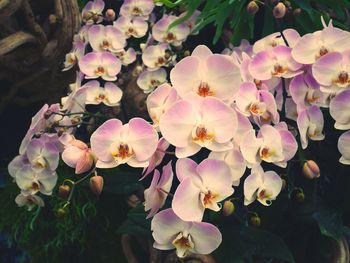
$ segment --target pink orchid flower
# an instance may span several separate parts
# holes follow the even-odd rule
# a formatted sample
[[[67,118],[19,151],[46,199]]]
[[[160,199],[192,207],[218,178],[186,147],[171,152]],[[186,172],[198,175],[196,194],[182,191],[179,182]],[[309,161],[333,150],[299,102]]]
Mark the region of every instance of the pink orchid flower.
[[[170,48],[168,44],[161,44],[157,45],[151,45],[145,48],[145,49],[142,55],[142,60],[144,64],[148,67],[148,70],[155,70],[163,66],[167,66],[172,62],[175,57],[172,58],[169,52]]]
[[[149,95],[146,102],[149,115],[151,118],[153,122],[155,127],[158,127],[160,118],[175,102],[179,100],[176,90],[167,83],[164,83],[151,93]]]
[[[246,82],[242,83],[236,97],[236,105],[238,110],[243,114],[248,117],[252,117],[256,124],[260,126],[264,124],[270,124],[271,122],[275,123],[275,124],[279,122],[279,115],[277,111],[277,107],[275,99],[273,95],[269,91],[263,90],[258,90],[253,82]]]
[[[308,107],[312,105],[318,105],[322,104],[323,100],[323,94],[321,90],[320,91],[320,86],[314,78],[310,72],[306,74],[301,74],[293,78],[290,84],[289,89],[291,95],[293,100],[296,104],[300,108]]]
[[[125,51],[124,49],[117,52],[115,54],[120,60],[124,66],[126,66],[132,63],[136,60],[136,51],[132,48],[127,48],[129,49]]]
[[[28,211],[31,211],[35,206],[44,207],[44,202],[42,198],[36,195],[26,195],[22,193],[18,194],[15,199],[16,204],[20,207],[26,206]]]
[[[144,70],[138,77],[137,80],[137,84],[139,88],[143,90],[146,94],[151,92],[159,86],[167,81],[167,74],[165,70],[166,69],[160,68],[159,69],[152,71],[147,70],[149,69]]]
[[[131,37],[140,38],[146,35],[148,28],[148,23],[141,18],[140,17],[136,17],[132,18],[130,17],[120,16],[113,24],[113,26],[119,30],[124,33],[125,37],[127,38]]]
[[[205,255],[211,253],[218,248],[222,240],[222,236],[217,227],[205,222],[186,222],[182,220],[175,214],[173,210],[169,208],[160,212],[156,215],[154,217],[151,224],[152,234],[155,241],[153,246],[158,249],[163,250],[167,250],[176,249],[176,253],[178,257],[182,258],[186,256],[188,252]]]
[[[314,140],[315,141],[319,141],[324,139],[325,137],[323,133],[322,134],[324,123],[324,121],[322,112],[319,108],[318,106],[314,105],[299,112],[297,120],[298,130],[299,130],[302,147],[304,150],[308,145],[308,139]]]
[[[169,148],[170,144],[163,138],[161,138],[158,143],[157,149],[151,158],[148,166],[147,169],[145,167],[144,170],[145,172],[143,176],[140,180],[142,180],[148,176],[162,161],[165,155],[165,151]]]
[[[79,140],[73,139],[75,140],[70,141],[68,145],[67,144],[62,154],[62,158],[65,163],[70,167],[75,168],[75,172],[76,174],[80,174],[86,172],[90,170],[95,161],[95,159],[94,155],[87,145],[83,142]]]
[[[300,39],[294,47],[292,51],[292,55],[295,60],[300,63],[305,64],[312,64],[321,57],[330,52],[335,51],[342,52],[349,48],[350,42],[350,34],[349,32],[333,27],[327,27],[322,30],[307,34],[300,38]]]
[[[158,135],[155,129],[151,125],[141,118],[134,118],[130,120],[128,124],[123,125],[121,121],[117,119],[111,119],[102,124],[91,136],[91,148],[98,160],[96,164],[96,168],[111,168],[126,163],[133,167],[148,167],[150,159],[156,150],[158,142]]]
[[[88,25],[90,25],[96,23],[101,23],[103,20],[102,12],[103,12],[105,5],[105,4],[103,0],[95,0],[93,1],[89,1],[85,6],[82,11],[82,15],[83,21],[84,22]]]
[[[281,167],[286,167],[287,163],[295,154],[297,150],[297,143],[292,133],[288,129],[286,123],[280,123],[274,127],[270,125],[265,125],[261,126],[257,136],[255,136],[255,130],[251,130],[245,133],[240,144],[240,148],[243,156],[247,162],[249,167],[253,167],[253,166],[261,163],[261,161],[272,163]]]
[[[255,201],[255,200],[259,201],[263,205],[267,206],[271,205],[271,201],[275,200],[282,188],[282,180],[278,174],[274,171],[270,171],[264,172],[263,168],[259,165],[253,167],[249,176],[245,179],[244,184],[244,204],[248,205]]]
[[[18,170],[16,174],[16,182],[18,186],[22,191],[23,194],[28,195],[33,195],[39,192],[45,195],[51,195],[52,191],[56,184],[57,180],[57,176],[56,172],[46,169],[39,171],[35,170],[29,165],[27,165]]]
[[[350,129],[350,90],[345,90],[341,92],[330,101],[330,113],[334,120],[336,121],[334,125],[335,128],[341,130],[345,130]]]
[[[190,93],[195,93],[202,97],[213,96],[227,102],[232,102],[235,94],[238,90],[241,81],[240,70],[230,57],[222,54],[213,54],[204,44],[196,47],[191,56],[186,57],[176,64],[174,68],[171,71],[170,76],[171,82],[181,98],[183,98]]]
[[[277,46],[273,48],[268,50],[262,51],[256,54],[249,65],[249,70],[251,74],[255,79],[262,80],[267,80],[273,77],[277,77],[290,78],[302,73],[301,69],[302,65],[294,60],[291,55],[291,48],[284,46]]]
[[[233,146],[231,140],[237,126],[237,118],[234,110],[216,98],[210,97],[199,99],[197,95],[193,94],[193,98],[188,98],[188,100],[181,100],[172,105],[161,117],[159,123],[159,127],[162,134],[166,140],[176,147],[176,157],[181,158],[190,156],[196,153],[203,147],[213,151],[223,151],[231,149]]]
[[[168,27],[172,24],[172,23],[178,19],[178,17],[177,16],[169,15],[165,15],[165,16],[155,23],[152,29],[152,34],[154,39],[159,42],[162,43],[166,43],[170,44],[174,46],[180,46],[182,42],[186,40],[186,39],[190,33],[190,29],[189,26],[184,23],[182,23],[171,28]]]
[[[339,52],[331,52],[323,56],[315,62],[312,67],[313,76],[321,86],[321,91],[328,93],[336,93],[349,87],[350,85],[350,50],[341,53]]]
[[[62,71],[66,71],[70,69],[75,65],[76,65],[81,58],[82,57],[84,56],[85,52],[85,48],[86,46],[84,42],[80,41],[79,41],[75,43],[73,49],[70,53],[66,54],[65,58],[64,67],[62,70]]]
[[[86,104],[90,104],[97,105],[101,103],[102,103],[108,106],[115,106],[119,105],[123,94],[122,90],[112,82],[107,82],[104,84],[104,88],[100,87],[100,83],[98,81],[94,80],[86,83],[83,87],[86,87]]]
[[[90,44],[93,50],[97,52],[109,51],[113,52],[117,52],[121,50],[125,47],[126,43],[126,41],[123,33],[116,28],[111,25],[104,26],[102,25],[94,25],[89,28],[88,32],[88,36]]]
[[[232,149],[227,151],[221,152],[211,152],[208,157],[210,159],[220,160],[225,162],[227,164],[230,169],[232,180],[232,185],[237,186],[238,186],[240,182],[240,178],[244,175],[246,168],[246,162],[238,146],[235,142],[234,145]]]
[[[47,169],[53,171],[57,169],[59,161],[59,152],[55,144],[51,142],[46,142],[40,138],[41,139],[32,139],[29,143],[26,150],[26,154],[28,158],[29,162],[34,170],[39,172],[43,170],[43,169]]]
[[[92,52],[87,54],[79,60],[79,66],[81,71],[86,75],[85,78],[88,79],[93,79],[101,77],[107,81],[114,81],[117,79],[116,75],[120,72],[121,66],[121,61],[112,54],[108,52]]]
[[[13,179],[14,183],[15,182],[16,174],[23,166],[27,166],[29,165],[29,161],[26,154],[21,154],[23,155],[18,155],[9,163],[8,167],[8,171],[10,175]]]
[[[211,159],[206,159],[197,165],[193,160],[186,158],[182,159],[179,159],[176,164],[176,174],[180,182],[178,187],[175,192],[172,203],[172,207],[176,215],[185,221],[201,221],[206,208],[217,212],[222,208],[218,203],[233,194],[234,190],[232,187],[232,178],[230,169],[224,161]]]
[[[168,164],[163,167],[162,175],[160,178],[160,174],[158,170],[155,170],[151,184],[149,188],[144,191],[145,203],[145,211],[151,210],[146,219],[153,217],[157,212],[164,204],[169,193],[172,185],[173,177],[173,173],[171,164],[171,160]]]
[[[255,42],[253,46],[253,52],[256,54],[260,52],[265,50],[274,48],[274,47],[282,45],[282,46],[286,46],[285,42],[280,32],[275,32]],[[293,48],[297,42],[300,38],[299,34],[296,30],[292,29],[286,29],[282,32],[285,37],[290,47]]]
[[[339,162],[345,165],[350,165],[350,131],[347,131],[340,136],[338,142],[338,149],[342,156],[341,157],[339,160]]]
[[[196,21],[198,17],[201,13],[199,10],[194,10],[194,11],[190,18],[189,18],[185,21],[184,22],[189,28],[190,29],[190,33],[198,34],[198,32],[194,32],[195,26],[196,25]],[[180,14],[179,17],[180,18],[181,18],[187,15],[187,11],[185,12]]]
[[[238,63],[240,67],[240,71],[242,80],[242,82],[254,82],[254,83],[259,90],[268,90],[272,91],[273,90],[278,86],[280,82],[280,78],[276,77],[272,77],[271,79],[266,80],[262,80],[256,79],[251,75],[249,70],[249,66],[252,60],[252,58],[245,53],[243,53],[242,56],[242,60]]]
[[[144,19],[148,19],[148,17],[151,13],[153,10],[155,5],[153,0],[125,0],[123,4],[120,9],[120,13],[122,16],[133,17],[140,17]]]

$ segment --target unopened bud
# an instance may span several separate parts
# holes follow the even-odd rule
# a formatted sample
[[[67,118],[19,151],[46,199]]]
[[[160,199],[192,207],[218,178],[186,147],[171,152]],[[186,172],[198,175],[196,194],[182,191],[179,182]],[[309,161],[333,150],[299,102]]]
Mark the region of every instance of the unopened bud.
[[[234,213],[235,207],[232,201],[230,200],[226,200],[223,205],[223,211],[222,209],[224,216],[229,216]]]
[[[261,220],[259,216],[258,215],[254,215],[250,218],[250,222],[252,225],[257,227],[260,226],[261,222]]]
[[[104,181],[102,176],[94,175],[96,176],[91,177],[90,180],[90,188],[93,193],[97,196],[99,196],[101,193],[103,189],[103,187]]]
[[[59,186],[59,193],[58,193],[61,198],[66,199],[68,196],[70,192],[70,186],[68,185],[63,185]]]
[[[292,6],[291,5],[290,1],[286,1],[284,2],[286,7],[288,8]]]
[[[283,18],[285,16],[286,12],[286,6],[282,3],[281,2],[277,4],[273,9],[273,16],[276,18]]]
[[[246,9],[248,13],[248,14],[253,15],[254,15],[259,11],[259,7],[257,3],[254,1],[250,1],[252,2],[249,2]]]
[[[114,21],[116,17],[115,11],[112,9],[107,9],[106,13],[105,11],[105,16],[108,21]]]
[[[57,16],[53,14],[50,14],[48,18],[50,24],[53,25],[57,23]]]
[[[190,56],[190,54],[191,54],[189,50],[185,50],[187,51],[184,51],[184,57]]]
[[[299,16],[301,13],[301,9],[299,8],[295,9],[294,8],[293,15],[295,16]]]
[[[316,162],[315,162],[312,160],[307,160],[304,164],[302,170],[304,176],[309,179],[314,179],[320,177],[320,171],[319,167]]]
[[[305,198],[305,195],[303,190],[299,188],[295,190],[293,195],[295,200],[300,203],[304,202]]]
[[[64,208],[59,208],[56,212],[58,217],[64,217],[66,214],[66,212]]]

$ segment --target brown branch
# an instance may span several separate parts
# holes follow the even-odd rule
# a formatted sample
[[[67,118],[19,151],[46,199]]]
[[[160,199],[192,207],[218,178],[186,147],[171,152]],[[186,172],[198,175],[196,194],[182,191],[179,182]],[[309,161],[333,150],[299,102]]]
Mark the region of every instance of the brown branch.
[[[0,56],[4,55],[12,51],[18,47],[26,43],[34,43],[38,40],[32,35],[21,31],[18,32],[9,36],[5,38],[0,40]]]
[[[7,18],[17,11],[21,5],[23,1],[24,0],[0,0],[0,21],[5,18]]]

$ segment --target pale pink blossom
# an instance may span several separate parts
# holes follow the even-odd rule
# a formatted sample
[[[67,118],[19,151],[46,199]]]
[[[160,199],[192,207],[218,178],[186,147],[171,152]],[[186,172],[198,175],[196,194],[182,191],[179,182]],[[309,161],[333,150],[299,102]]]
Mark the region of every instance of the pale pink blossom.
[[[183,98],[190,93],[195,93],[202,97],[213,96],[227,102],[232,102],[235,94],[238,90],[241,82],[240,69],[229,56],[220,54],[213,54],[204,44],[196,47],[191,56],[186,57],[176,64],[170,74],[171,82],[181,98]]]
[[[85,43],[81,41],[77,41],[74,45],[73,50],[67,54],[66,54],[64,63],[64,67],[62,70],[62,71],[66,71],[70,69],[75,65],[76,65],[81,58],[82,57],[84,56],[85,52]]]
[[[154,70],[158,69],[163,66],[167,66],[171,65],[171,64],[175,58],[176,57],[172,57],[170,48],[168,44],[160,44],[158,45],[151,45],[145,48],[142,55],[142,60],[144,64],[148,67],[148,70]]]
[[[32,168],[36,171],[41,171],[47,169],[53,171],[57,170],[59,159],[59,151],[54,143],[45,141],[41,138],[37,139],[33,138],[29,143],[26,150],[26,155]]]
[[[144,70],[138,77],[137,80],[137,84],[139,88],[143,90],[146,94],[151,92],[159,86],[167,81],[167,74],[165,70],[166,69],[160,68],[159,69],[152,71],[147,70],[149,69]]]
[[[31,211],[35,206],[44,207],[44,202],[42,198],[36,195],[27,195],[20,193],[20,194],[16,196],[15,200],[16,204],[20,207],[26,206],[28,211]]]
[[[129,48],[125,51],[124,49],[117,52],[115,54],[120,60],[124,66],[126,66],[132,63],[136,60],[136,52],[133,48]]]
[[[94,25],[89,28],[88,32],[88,36],[90,44],[93,50],[98,52],[109,51],[113,52],[117,52],[121,50],[125,47],[126,43],[126,40],[123,33],[116,28],[111,25],[104,26],[102,25]]]
[[[350,129],[350,91],[349,89],[341,92],[334,97],[330,102],[330,113],[334,120],[336,121],[334,125],[335,128],[341,130],[346,130]]]
[[[189,251],[196,254],[204,254],[204,255],[212,253],[217,248],[218,248],[222,240],[221,234],[217,227],[205,222],[186,222],[182,220],[175,214],[173,210],[169,208],[158,213],[153,219],[151,225],[152,234],[155,241],[153,246],[158,249],[163,250],[167,250],[176,249],[176,253],[178,257],[182,258],[186,256]]]
[[[168,164],[163,167],[162,173],[161,177],[159,170],[155,170],[151,184],[149,188],[144,191],[145,203],[145,211],[151,210],[148,215],[146,219],[153,217],[157,212],[164,204],[169,193],[172,185],[173,177],[173,173],[171,164],[171,160]]]
[[[102,0],[95,0],[93,1],[89,1],[85,6],[82,11],[82,18],[83,22],[89,25],[96,23],[101,23],[103,20],[102,12],[103,12],[105,5],[104,1]]]
[[[152,0],[125,0],[123,4],[120,9],[120,13],[122,16],[133,17],[140,17],[144,19],[148,19],[148,17],[151,13],[154,8],[154,1]]]
[[[345,165],[350,165],[350,131],[347,131],[340,136],[338,142],[338,149],[341,154],[341,159],[340,157],[339,162]]]
[[[107,106],[115,106],[119,105],[123,94],[122,90],[112,82],[105,82],[104,87],[100,87],[100,83],[98,81],[94,80],[86,83],[83,87],[86,87],[86,104],[90,104],[97,105],[101,103],[105,104]]]
[[[111,168],[126,163],[133,167],[147,167],[151,158],[156,150],[158,142],[158,135],[155,129],[151,125],[141,118],[133,118],[127,124],[123,125],[121,121],[117,119],[111,119],[102,124],[91,136],[91,148],[98,160],[96,164],[96,168]]]
[[[193,160],[186,158],[182,159],[179,159],[176,164],[176,174],[180,182],[178,187],[175,192],[172,203],[172,208],[177,216],[186,221],[201,221],[206,208],[217,212],[222,208],[218,203],[233,194],[234,190],[232,187],[232,178],[230,169],[224,161],[211,159],[206,159],[197,165]]]
[[[148,25],[146,21],[139,17],[135,17],[133,18],[129,17],[121,16],[113,23],[113,26],[119,30],[124,33],[125,37],[127,38],[131,37],[140,38],[146,35],[148,29]]]
[[[264,172],[263,168],[259,165],[253,167],[249,176],[245,179],[244,184],[244,204],[248,205],[255,201],[255,200],[259,201],[263,205],[267,206],[271,205],[271,201],[275,200],[282,188],[282,180],[278,174],[274,171],[270,171]]]
[[[237,118],[234,110],[216,98],[212,97],[208,97],[200,99],[195,93],[193,97],[186,100],[181,100],[172,105],[161,117],[159,123],[160,130],[164,138],[176,147],[176,157],[181,158],[190,156],[196,153],[203,147],[213,151],[225,151],[233,148],[231,140],[237,127]]]

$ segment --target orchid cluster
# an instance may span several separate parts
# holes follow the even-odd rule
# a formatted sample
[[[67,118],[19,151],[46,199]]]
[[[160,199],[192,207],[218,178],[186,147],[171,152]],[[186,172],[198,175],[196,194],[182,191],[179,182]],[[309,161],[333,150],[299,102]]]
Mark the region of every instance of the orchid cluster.
[[[17,205],[31,207],[45,205],[39,194],[51,196],[57,181],[57,169],[60,158],[78,174],[89,176],[101,169],[108,169],[123,165],[143,169],[142,179],[154,174],[151,183],[144,193],[144,207],[152,221],[154,247],[163,250],[176,249],[177,256],[184,257],[188,253],[209,254],[221,244],[222,236],[217,226],[202,221],[207,210],[220,211],[225,200],[231,200],[236,187],[243,185],[245,206],[257,201],[268,207],[282,190],[282,178],[275,170],[266,170],[265,165],[286,168],[298,149],[298,140],[304,150],[310,140],[319,141],[325,138],[323,131],[324,122],[322,109],[328,108],[335,121],[335,128],[342,130],[350,129],[350,33],[334,27],[331,22],[319,31],[301,36],[293,28],[269,35],[251,45],[244,39],[239,47],[230,47],[221,54],[214,54],[207,46],[197,46],[190,55],[177,62],[177,56],[182,44],[193,30],[197,12],[185,23],[169,26],[179,18],[173,14],[165,14],[157,21],[156,8],[153,0],[124,0],[118,19],[112,9],[106,10],[103,0],[89,1],[82,12],[84,25],[75,37],[72,51],[65,57],[64,70],[79,66],[76,83],[70,85],[71,91],[59,104],[45,105],[33,118],[29,129],[20,146],[19,154],[9,165],[9,172],[21,191],[16,199]],[[74,137],[79,135],[78,131],[93,117],[98,119],[101,115],[87,111],[86,106],[114,107],[119,106],[123,93],[116,78],[128,71],[133,63],[142,69],[138,71],[137,85],[148,95],[146,102],[150,119],[134,118],[125,123],[113,116],[94,129],[89,142]],[[340,163],[350,164],[350,131],[346,131],[339,139]],[[177,157],[163,165],[163,158],[168,154]],[[142,40],[137,52],[130,44]],[[158,212],[166,203],[170,199],[171,207]]]

